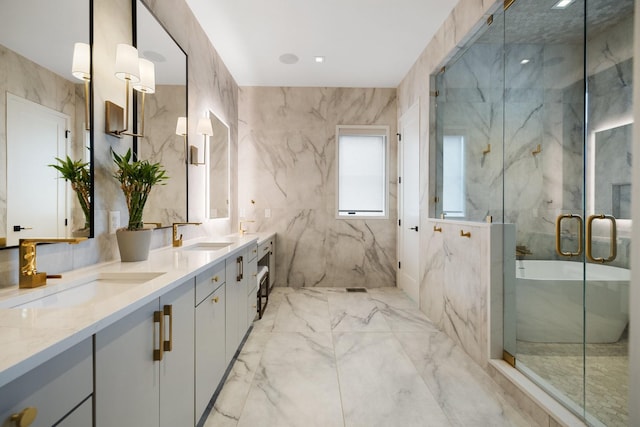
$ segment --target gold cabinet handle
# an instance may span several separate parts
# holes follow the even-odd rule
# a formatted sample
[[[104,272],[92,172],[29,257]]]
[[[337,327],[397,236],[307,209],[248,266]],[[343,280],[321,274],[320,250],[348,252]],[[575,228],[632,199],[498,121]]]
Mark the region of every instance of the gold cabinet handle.
[[[615,217],[610,215],[600,214],[598,215],[592,215],[587,218],[586,233],[587,234],[586,241],[586,256],[590,261],[600,263],[606,263],[614,261],[617,256],[617,226]],[[611,222],[610,251],[608,258],[596,257],[593,256],[592,245],[592,229],[593,221],[597,219],[604,220],[608,220]]]
[[[460,230],[460,236],[463,237],[470,238],[471,236],[471,232],[467,231],[469,232],[464,232],[464,230]]]
[[[217,276],[215,276],[211,278],[211,282],[218,282],[219,280],[219,276],[215,275]]]
[[[436,232],[440,232],[441,234],[442,230],[442,227],[437,227],[435,224],[433,227],[433,231]]]
[[[163,357],[164,349],[163,345],[164,339],[164,315],[162,311],[154,311],[154,315],[153,319],[155,324],[156,322],[159,326],[158,339],[158,348],[153,350],[153,361],[161,361]],[[155,338],[155,327],[154,329],[154,340]]]
[[[172,305],[164,305],[163,310],[164,316],[169,316],[169,339],[163,341],[163,350],[169,352],[167,351],[172,351],[173,329],[173,322]]]
[[[37,408],[33,407],[25,407],[20,413],[11,415],[10,420],[14,422],[16,427],[28,427],[34,422],[36,418],[38,413]]]
[[[558,255],[566,257],[580,256],[583,251],[583,220],[580,215],[568,214],[562,214],[557,217],[556,222],[556,251]],[[564,219],[573,219],[577,220],[578,224],[578,245],[577,252],[564,252],[562,248],[561,233],[561,224]]]
[[[270,249],[269,246],[266,246],[263,251],[264,252],[270,251],[268,250]]]
[[[237,265],[237,282],[238,282],[242,281],[243,277],[243,258],[242,256],[238,256],[236,261]]]
[[[253,253],[257,253],[257,249],[253,249],[252,253],[253,251]]]
[[[217,303],[219,302],[219,298],[217,295],[216,297],[212,298],[212,302]]]

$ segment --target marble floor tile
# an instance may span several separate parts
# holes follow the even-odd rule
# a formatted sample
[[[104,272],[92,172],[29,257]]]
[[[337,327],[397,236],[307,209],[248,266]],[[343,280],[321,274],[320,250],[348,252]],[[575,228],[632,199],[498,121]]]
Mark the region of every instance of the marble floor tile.
[[[331,327],[334,332],[361,331],[366,331],[370,332],[377,331],[390,331],[390,329],[377,305],[369,298],[365,295],[346,293],[341,294],[332,294],[328,296],[329,311],[331,318]]]
[[[422,378],[440,406],[455,426],[503,426],[507,427],[536,425],[533,421],[519,411],[515,402],[510,402],[505,399],[499,386],[458,346],[444,332],[436,331],[434,332],[400,332],[395,334],[405,351],[413,362]]]
[[[272,333],[264,349],[263,355],[237,426],[343,426],[341,403],[331,334],[324,332],[320,333]]]
[[[330,332],[331,328],[330,324],[327,294],[321,290],[304,288],[297,291],[286,294],[279,306],[272,330],[275,332]]]
[[[415,368],[392,333],[334,333],[334,340],[344,415],[346,426],[445,426],[450,425],[444,413],[418,374]]]
[[[416,305],[397,288],[369,289],[367,293],[347,294],[344,289],[312,288],[276,288],[262,320],[256,322],[216,401],[204,427],[269,426],[356,426],[472,426],[470,427],[538,425],[526,415],[518,411],[515,402],[459,347],[419,312]]]

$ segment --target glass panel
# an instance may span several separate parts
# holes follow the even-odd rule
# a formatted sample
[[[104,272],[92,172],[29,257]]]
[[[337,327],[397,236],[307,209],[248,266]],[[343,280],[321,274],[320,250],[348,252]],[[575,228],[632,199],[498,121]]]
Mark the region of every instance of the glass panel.
[[[585,378],[585,403],[587,420],[594,424],[602,423],[608,426],[628,426],[628,351],[630,230],[631,158],[631,138],[633,123],[632,96],[633,28],[634,0],[589,0],[586,4],[587,60],[588,122],[587,134],[587,215],[606,215],[605,219],[595,219],[591,222],[590,257],[601,262],[587,262],[585,274],[585,337],[586,341]],[[612,234],[614,222],[616,227],[616,239]]]
[[[443,135],[443,152],[442,156],[443,160],[443,175],[442,179],[443,183],[442,200],[443,211],[447,217],[455,216],[462,217],[465,215],[464,208],[464,203],[465,199],[464,194],[465,167],[464,156],[464,136]]]
[[[144,122],[144,137],[135,139],[138,159],[161,163],[166,170],[169,178],[164,185],[156,186],[149,196],[143,216],[145,222],[169,226],[174,222],[187,221],[187,179],[186,152],[187,136],[178,134],[177,127],[179,118],[187,116],[187,57],[185,53],[142,2],[135,1],[137,38],[136,43],[140,57],[151,61],[155,67],[155,93],[145,95]],[[142,95],[136,91],[137,115],[142,114]],[[140,116],[134,126],[143,121]],[[141,130],[134,127],[135,132]]]
[[[580,245],[580,237],[583,232],[579,218],[584,218],[584,54],[584,1],[571,2],[565,9],[554,7],[554,1],[516,1],[505,13],[505,165],[505,222],[514,223],[513,241],[504,244],[515,252],[504,256],[515,256],[516,367],[579,415],[583,414],[584,390],[583,254]],[[572,215],[561,222],[560,245],[562,252],[577,254],[565,257],[556,252],[556,222],[561,214]]]
[[[209,116],[212,126],[213,135],[209,137],[207,166],[208,174],[208,189],[206,197],[209,201],[209,218],[226,218],[230,216],[229,201],[230,194],[229,183],[229,176],[230,172],[229,163],[230,130],[227,124],[223,123],[213,112],[209,112]]]
[[[492,24],[483,26],[464,49],[451,59],[435,79],[437,92],[436,103],[436,146],[434,159],[435,179],[435,216],[453,216],[457,219],[476,221],[485,221],[490,214],[495,222],[502,222],[502,162],[503,104],[503,26],[502,13],[495,12]],[[462,138],[464,144],[456,159],[444,159],[451,153],[444,148],[445,140],[450,137]],[[453,177],[463,180],[455,184],[455,191],[445,188]],[[444,206],[454,202],[456,207]]]

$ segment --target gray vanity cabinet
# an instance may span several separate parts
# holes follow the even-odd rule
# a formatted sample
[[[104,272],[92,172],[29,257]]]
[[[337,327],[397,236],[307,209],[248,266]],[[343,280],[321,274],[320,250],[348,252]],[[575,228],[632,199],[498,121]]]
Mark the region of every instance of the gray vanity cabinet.
[[[224,374],[227,365],[225,355],[225,336],[226,302],[225,263],[222,262],[198,275],[196,279],[195,338],[195,421],[199,421]]]
[[[92,374],[93,356],[91,339],[88,338],[4,386],[0,390],[0,426],[14,426],[19,425],[19,417],[24,416],[23,423],[36,410],[37,414],[31,425],[33,427],[58,425],[69,427],[86,427],[92,425],[92,404],[93,378]]]
[[[97,427],[125,426],[185,426],[194,425],[194,332],[194,280],[192,279],[95,334],[95,383],[96,397],[95,414]]]

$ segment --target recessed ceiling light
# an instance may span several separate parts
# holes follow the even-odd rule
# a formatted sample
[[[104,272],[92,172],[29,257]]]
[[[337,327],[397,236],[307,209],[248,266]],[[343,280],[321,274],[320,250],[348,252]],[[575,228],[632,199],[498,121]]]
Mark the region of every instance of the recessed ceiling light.
[[[528,59],[523,59],[519,62],[524,65],[525,64],[527,64],[531,61]]]
[[[297,63],[299,59],[295,54],[289,53],[288,53],[281,55],[279,58],[280,62],[281,62],[288,65]]]
[[[551,8],[554,9],[564,9],[574,2],[574,0],[560,0]]]
[[[323,63],[325,59],[324,56],[315,56],[315,62],[318,63]]]

